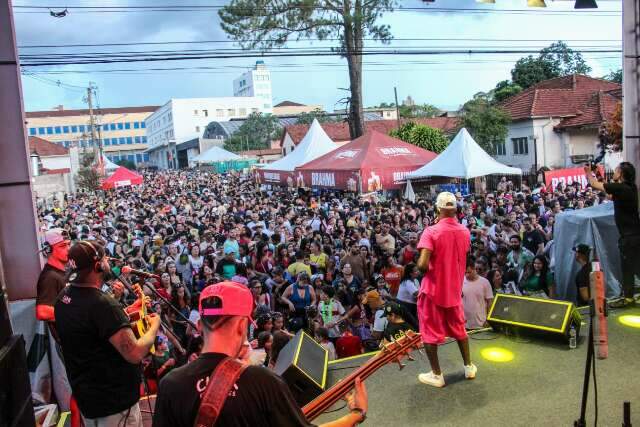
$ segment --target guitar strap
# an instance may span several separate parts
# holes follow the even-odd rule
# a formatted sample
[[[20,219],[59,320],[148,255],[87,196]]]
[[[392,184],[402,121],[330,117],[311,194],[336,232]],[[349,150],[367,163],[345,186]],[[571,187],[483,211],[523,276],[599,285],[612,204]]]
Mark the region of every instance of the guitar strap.
[[[208,385],[203,395],[194,426],[197,427],[213,427],[217,420],[232,387],[240,376],[249,365],[228,357],[218,364],[216,368],[210,376]]]

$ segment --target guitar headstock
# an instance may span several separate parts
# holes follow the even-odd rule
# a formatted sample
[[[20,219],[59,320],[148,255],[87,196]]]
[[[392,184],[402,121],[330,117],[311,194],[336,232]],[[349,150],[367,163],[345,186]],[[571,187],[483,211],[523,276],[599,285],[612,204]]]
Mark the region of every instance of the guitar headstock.
[[[412,361],[414,360],[411,355],[411,351],[419,349],[420,347],[421,335],[415,332],[410,330],[405,332],[401,332],[401,336],[397,339],[395,339],[382,345],[381,353],[387,358],[397,363],[400,369],[403,369],[406,365],[402,361],[403,358],[408,358],[406,359]]]

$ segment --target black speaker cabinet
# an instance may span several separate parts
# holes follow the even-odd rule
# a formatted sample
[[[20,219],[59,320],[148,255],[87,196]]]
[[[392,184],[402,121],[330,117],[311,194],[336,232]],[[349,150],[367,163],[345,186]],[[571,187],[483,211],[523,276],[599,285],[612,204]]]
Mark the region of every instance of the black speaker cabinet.
[[[285,380],[299,405],[303,406],[322,393],[325,389],[327,373],[328,354],[326,350],[304,331],[300,330],[281,351],[278,356],[274,371]]]
[[[31,427],[35,425],[35,417],[32,402],[31,392],[26,362],[25,345],[23,336],[13,335],[4,346],[0,348],[0,426],[23,427]]]
[[[0,349],[7,342],[12,334],[12,330],[9,315],[7,301],[7,296],[0,280]]]
[[[488,322],[494,329],[499,330],[510,328],[536,335],[541,335],[547,337],[552,337],[564,340],[568,339],[571,323],[576,329],[576,334],[579,335],[581,319],[579,314],[571,302],[548,299],[536,298],[503,294],[496,294],[488,316]]]

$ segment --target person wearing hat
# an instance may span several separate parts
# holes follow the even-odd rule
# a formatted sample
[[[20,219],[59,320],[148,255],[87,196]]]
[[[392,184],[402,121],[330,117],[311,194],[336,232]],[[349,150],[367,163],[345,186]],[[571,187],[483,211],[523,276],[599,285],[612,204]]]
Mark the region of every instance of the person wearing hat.
[[[445,383],[440,366],[437,352],[438,346],[444,343],[447,336],[457,340],[464,364],[465,378],[470,379],[475,378],[477,370],[470,357],[468,337],[465,328],[464,310],[461,297],[467,256],[470,248],[470,231],[457,221],[457,202],[455,196],[448,192],[442,192],[437,196],[436,205],[438,216],[436,224],[424,230],[418,245],[420,252],[418,268],[424,272],[417,303],[418,318],[422,339],[432,370],[419,375],[419,381],[430,386],[443,387]]]
[[[580,269],[576,275],[575,279],[575,283],[577,291],[576,297],[578,306],[584,306],[589,304],[590,296],[590,276],[591,270],[590,255],[591,249],[588,245],[580,243],[571,249],[575,252],[575,260],[580,265]]]
[[[382,337],[385,342],[389,342],[396,341],[403,337],[409,331],[415,331],[417,327],[415,318],[400,304],[394,301],[388,301],[383,308],[382,317],[386,317],[387,322],[382,333]]]
[[[223,250],[224,254],[224,258],[219,261],[217,265],[215,270],[216,274],[223,277],[228,280],[234,277],[238,272],[236,256],[235,249],[231,246],[225,246]]]
[[[71,388],[86,426],[141,426],[142,421],[138,404],[141,377],[140,364],[153,344],[160,325],[160,318],[154,314],[147,316],[148,329],[139,339],[134,336],[129,319],[122,307],[115,299],[101,290],[104,280],[104,273],[110,270],[108,258],[102,245],[94,241],[78,241],[69,250],[69,264],[72,269],[70,284],[59,295],[55,305],[56,324],[66,368]]]
[[[216,369],[220,364],[231,358],[242,362],[234,369],[235,379],[215,421],[215,425],[226,426],[311,426],[299,407],[285,382],[271,371],[261,366],[246,366],[249,353],[247,334],[253,309],[253,299],[251,293],[245,286],[232,282],[222,282],[205,288],[200,296],[199,305],[200,319],[197,324],[203,336],[204,344],[200,356],[192,362],[170,372],[160,382],[153,418],[153,427],[193,427],[200,414],[202,399],[208,392],[209,385],[219,388],[222,376]],[[362,382],[358,378],[355,392],[349,399],[349,414],[324,426],[353,426],[363,421],[368,407],[366,391]]]
[[[46,231],[45,236],[45,250],[48,254],[46,263],[38,278],[37,287],[36,310],[36,318],[39,320],[47,321],[55,338],[55,325],[51,322],[55,322],[54,307],[56,298],[60,292],[66,285],[65,273],[69,250],[70,242],[64,230],[57,228]]]

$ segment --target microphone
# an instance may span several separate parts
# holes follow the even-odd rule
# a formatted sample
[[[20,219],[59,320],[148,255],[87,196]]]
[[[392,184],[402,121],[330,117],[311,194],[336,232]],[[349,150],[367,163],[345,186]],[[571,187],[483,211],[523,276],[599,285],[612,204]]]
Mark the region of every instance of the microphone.
[[[124,265],[120,271],[124,274],[132,274],[145,277],[152,278],[159,280],[160,280],[160,276],[159,276],[155,274],[133,269],[129,266]]]

